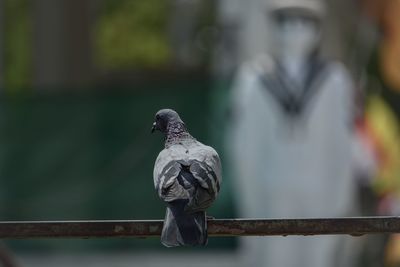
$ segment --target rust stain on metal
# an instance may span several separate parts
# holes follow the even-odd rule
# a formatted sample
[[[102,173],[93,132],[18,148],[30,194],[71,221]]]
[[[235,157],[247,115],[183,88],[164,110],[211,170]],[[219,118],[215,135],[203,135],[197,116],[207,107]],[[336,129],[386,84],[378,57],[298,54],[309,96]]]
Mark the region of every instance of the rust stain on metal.
[[[117,225],[114,227],[114,232],[119,233],[124,231],[125,230],[123,226]]]

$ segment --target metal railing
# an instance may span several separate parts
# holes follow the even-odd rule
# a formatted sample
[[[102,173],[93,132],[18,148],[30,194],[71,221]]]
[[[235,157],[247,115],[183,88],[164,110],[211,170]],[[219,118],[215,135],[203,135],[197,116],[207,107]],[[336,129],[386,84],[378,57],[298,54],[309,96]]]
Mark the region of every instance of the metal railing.
[[[400,217],[350,217],[348,218],[327,218],[305,219],[212,219],[208,220],[208,230],[209,236],[219,237],[224,236],[274,236],[279,235],[283,236],[294,235],[347,235],[358,236],[366,234],[393,233],[400,233]],[[163,220],[106,220],[104,221],[96,220],[94,221],[8,221],[0,222],[0,239],[9,239],[46,238],[90,238],[133,237],[142,238],[159,236],[161,232]]]

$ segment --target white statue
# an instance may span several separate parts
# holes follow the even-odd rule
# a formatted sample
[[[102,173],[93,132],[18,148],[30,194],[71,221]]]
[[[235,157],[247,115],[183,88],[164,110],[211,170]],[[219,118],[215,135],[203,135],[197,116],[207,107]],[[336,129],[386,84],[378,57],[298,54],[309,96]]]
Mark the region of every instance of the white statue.
[[[236,184],[237,200],[241,217],[256,218],[296,218],[350,216],[355,214],[355,184],[352,178],[351,154],[353,103],[353,83],[347,71],[341,63],[320,59],[318,52],[321,36],[321,24],[324,12],[320,1],[306,0],[290,1],[278,0],[269,7],[269,18],[273,27],[273,50],[270,55],[260,55],[257,59],[245,64],[240,69],[232,93],[233,120],[230,141],[227,145],[231,152]],[[346,246],[351,237],[331,236],[312,237],[248,237],[242,239],[245,266],[267,267],[312,267],[351,266]]]

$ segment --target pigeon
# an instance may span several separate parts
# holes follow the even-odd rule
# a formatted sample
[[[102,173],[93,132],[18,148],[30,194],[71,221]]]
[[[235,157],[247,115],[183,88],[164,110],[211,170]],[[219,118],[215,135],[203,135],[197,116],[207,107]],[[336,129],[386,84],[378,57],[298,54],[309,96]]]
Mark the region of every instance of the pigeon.
[[[190,135],[184,123],[181,119],[177,112],[171,109],[162,109],[156,113],[152,129],[152,133],[157,130],[164,134],[165,140],[165,147],[159,154],[155,162],[153,177],[156,191],[161,200],[165,202],[167,207],[161,237],[161,243],[166,247],[189,246],[205,246],[208,240],[207,229],[207,222],[206,209],[209,208],[216,198],[219,192],[222,180],[220,159],[218,153],[211,147],[203,144]]]

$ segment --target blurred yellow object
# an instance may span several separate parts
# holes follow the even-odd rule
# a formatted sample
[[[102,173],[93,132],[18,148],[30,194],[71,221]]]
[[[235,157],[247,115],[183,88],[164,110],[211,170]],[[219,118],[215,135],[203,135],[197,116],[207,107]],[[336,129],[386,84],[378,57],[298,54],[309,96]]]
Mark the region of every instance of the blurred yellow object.
[[[398,119],[389,106],[380,96],[371,96],[368,102],[365,116],[367,128],[368,131],[373,144],[378,161],[377,179],[375,181],[374,186],[380,196],[381,195],[389,193],[394,193],[395,195],[400,197],[400,139]]]
[[[398,266],[400,265],[400,234],[392,234],[390,237],[386,247],[385,258],[385,266],[391,267]]]

